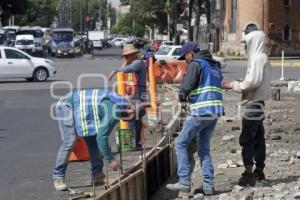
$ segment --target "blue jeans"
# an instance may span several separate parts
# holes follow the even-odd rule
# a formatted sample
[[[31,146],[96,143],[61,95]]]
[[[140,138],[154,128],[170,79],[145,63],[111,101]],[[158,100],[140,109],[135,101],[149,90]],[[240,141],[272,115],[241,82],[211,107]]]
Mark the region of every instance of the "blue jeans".
[[[59,126],[61,134],[62,143],[59,149],[56,160],[56,164],[53,170],[53,179],[64,178],[66,170],[68,165],[68,161],[77,137],[73,119],[73,112],[71,107],[66,104],[64,100],[60,100],[56,107],[56,115],[58,119]],[[103,170],[103,162],[102,157],[98,148],[96,140],[96,136],[91,136],[93,137],[88,137],[84,138],[88,148],[90,158],[92,175],[93,178],[104,175]]]
[[[203,181],[203,188],[208,189],[214,187],[214,170],[213,165],[211,160],[210,149],[210,142],[212,134],[217,122],[217,118],[212,118],[196,116],[189,116],[184,123],[183,127],[179,135],[176,140],[175,145],[178,166],[177,173],[179,177],[179,183],[186,185],[191,185],[191,175],[192,171],[190,162],[189,157],[189,147],[193,139],[197,139],[197,149],[198,155],[200,159],[202,169]]]

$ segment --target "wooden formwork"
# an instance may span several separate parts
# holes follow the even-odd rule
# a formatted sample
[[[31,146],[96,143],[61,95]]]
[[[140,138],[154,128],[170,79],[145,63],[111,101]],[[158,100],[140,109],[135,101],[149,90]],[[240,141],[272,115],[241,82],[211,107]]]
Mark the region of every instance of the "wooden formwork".
[[[99,200],[143,200],[145,199],[144,192],[144,173],[143,169],[140,169],[124,179],[120,182],[116,184],[109,189],[102,195],[98,198],[96,199]]]
[[[151,197],[167,179],[175,174],[177,166],[176,157],[174,147],[174,143],[173,134],[177,133],[180,126],[180,115],[181,111],[179,109],[165,128],[164,126],[164,131],[163,136],[159,142],[148,152],[144,155],[144,159],[138,162],[129,170],[123,174],[117,179],[113,180],[110,184],[108,189],[95,200],[147,200],[151,198]],[[173,91],[173,95],[174,94],[178,93],[174,87],[167,87],[168,91]]]
[[[140,161],[129,171],[120,176],[120,178],[116,179],[110,184],[110,188],[107,190],[100,196],[95,199],[99,200],[146,200],[151,198],[151,197],[166,180],[166,179],[170,177],[171,173],[175,169],[171,169],[172,164],[171,163],[170,155],[174,153],[170,146],[167,142],[167,138],[163,137],[160,142],[160,145],[147,153],[146,158],[144,162]]]

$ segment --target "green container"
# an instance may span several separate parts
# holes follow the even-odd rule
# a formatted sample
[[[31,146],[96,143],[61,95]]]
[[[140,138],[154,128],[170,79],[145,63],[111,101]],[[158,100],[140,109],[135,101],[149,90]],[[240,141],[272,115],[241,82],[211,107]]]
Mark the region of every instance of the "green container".
[[[118,149],[122,152],[129,151],[133,150],[134,146],[134,141],[133,143],[134,135],[134,129],[121,129],[115,132],[116,142]]]

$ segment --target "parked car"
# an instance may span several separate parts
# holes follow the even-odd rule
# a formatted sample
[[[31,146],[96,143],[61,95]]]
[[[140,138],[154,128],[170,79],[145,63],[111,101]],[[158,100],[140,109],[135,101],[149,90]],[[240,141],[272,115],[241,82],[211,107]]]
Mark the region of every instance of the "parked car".
[[[107,39],[101,39],[102,45],[103,43],[103,48],[111,48],[112,46],[108,41]]]
[[[125,47],[123,46],[127,44],[132,44],[138,49],[144,48],[145,44],[147,44],[147,41],[145,39],[139,38],[134,38],[136,39],[132,39],[120,44],[120,48],[121,48]]]
[[[167,46],[174,45],[174,42],[172,41],[162,41],[161,45],[163,46]]]
[[[179,58],[181,54],[181,50],[182,46],[176,45],[172,46],[161,46],[155,54],[155,58],[158,60],[164,60],[177,59]]]
[[[127,38],[116,38],[112,40],[111,43],[113,46],[120,47],[122,44],[123,43],[127,41]]]
[[[57,72],[54,62],[50,60],[42,58],[33,57],[26,53],[16,48],[10,47],[0,47],[0,78],[24,78],[29,81],[35,81],[40,82],[45,81],[49,78],[55,76]]]
[[[182,46],[180,45],[175,45],[173,46],[161,46],[159,50],[155,53],[155,58],[158,60],[168,60],[177,59],[179,58],[181,54],[181,50]],[[227,65],[226,60],[224,58],[216,56],[213,56],[213,60],[214,59],[220,63],[222,69],[225,69]]]

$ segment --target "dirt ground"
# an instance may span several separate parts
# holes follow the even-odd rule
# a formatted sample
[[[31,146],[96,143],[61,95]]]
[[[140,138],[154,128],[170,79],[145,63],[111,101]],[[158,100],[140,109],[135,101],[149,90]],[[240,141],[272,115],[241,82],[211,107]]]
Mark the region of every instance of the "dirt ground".
[[[288,200],[293,199],[300,199],[300,117],[300,94],[288,92],[286,88],[281,88],[281,101],[276,101],[270,100],[266,102],[265,114],[266,118],[264,122],[267,148],[267,156],[265,172],[267,180],[267,183],[257,183],[255,187],[248,188],[244,188],[237,186],[237,182],[241,174],[244,170],[241,155],[241,148],[238,141],[241,130],[241,123],[238,112],[238,104],[240,100],[240,95],[233,92],[225,92],[225,102],[226,116],[219,120],[218,124],[211,142],[211,152],[215,170],[215,183],[216,195],[210,197],[204,196],[200,192],[190,196],[190,199],[224,200],[257,199],[284,199]],[[171,192],[164,187],[151,199],[155,200],[180,199],[177,193]],[[195,154],[196,164],[193,174],[193,188],[200,188],[202,179],[198,155]],[[168,183],[177,182],[176,177],[169,180]]]

